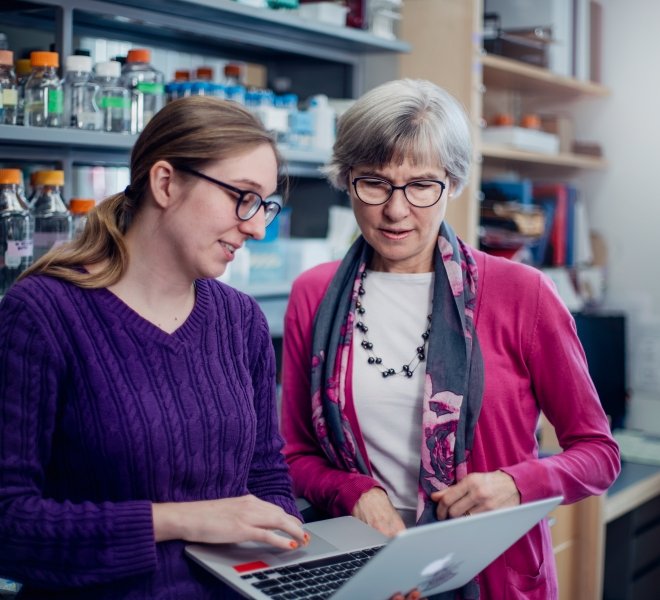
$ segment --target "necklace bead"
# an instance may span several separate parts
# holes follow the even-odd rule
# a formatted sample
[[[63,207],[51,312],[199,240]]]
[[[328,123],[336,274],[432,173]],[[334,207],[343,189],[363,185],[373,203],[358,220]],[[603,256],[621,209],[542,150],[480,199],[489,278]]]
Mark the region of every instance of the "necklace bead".
[[[417,346],[415,356],[406,364],[402,365],[401,369],[397,372],[394,368],[382,366],[382,358],[377,356],[373,350],[373,343],[369,341],[367,336],[368,328],[362,319],[357,321],[354,327],[362,333],[361,347],[369,354],[366,362],[370,365],[376,365],[380,369],[383,379],[397,374],[401,374],[410,379],[418,367],[425,359],[426,355],[426,351],[425,347],[430,336],[431,329],[430,325],[431,321],[430,313],[427,317],[428,327],[421,335],[423,342],[421,346]],[[358,288],[358,295],[361,298],[365,295],[365,290],[363,284],[367,274],[365,269],[361,275],[361,282]],[[360,298],[356,303],[356,312],[362,317],[365,313],[365,309]]]

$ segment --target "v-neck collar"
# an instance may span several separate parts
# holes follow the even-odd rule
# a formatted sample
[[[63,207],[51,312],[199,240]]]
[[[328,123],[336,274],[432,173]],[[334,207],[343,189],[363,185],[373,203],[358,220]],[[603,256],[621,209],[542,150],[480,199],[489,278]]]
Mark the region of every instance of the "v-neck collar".
[[[132,328],[141,336],[167,345],[174,346],[199,338],[200,331],[206,321],[209,312],[210,296],[209,281],[203,279],[195,280],[195,302],[191,312],[183,323],[176,330],[171,333],[166,332],[153,323],[142,316],[107,288],[101,288],[94,291],[102,302],[108,307],[113,316],[117,318],[124,326]]]

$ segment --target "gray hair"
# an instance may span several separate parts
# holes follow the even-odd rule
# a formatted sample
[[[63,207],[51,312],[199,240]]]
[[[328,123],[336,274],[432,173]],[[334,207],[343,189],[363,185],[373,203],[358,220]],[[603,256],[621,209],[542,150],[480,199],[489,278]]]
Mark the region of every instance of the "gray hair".
[[[401,165],[407,158],[413,165],[430,165],[437,164],[445,169],[457,195],[467,183],[472,157],[472,146],[470,126],[465,110],[457,100],[444,89],[428,81],[423,80],[401,79],[382,84],[361,96],[338,120],[337,135],[331,160],[324,172],[332,185],[341,190],[347,189],[350,168],[360,165],[384,166],[393,162]]]

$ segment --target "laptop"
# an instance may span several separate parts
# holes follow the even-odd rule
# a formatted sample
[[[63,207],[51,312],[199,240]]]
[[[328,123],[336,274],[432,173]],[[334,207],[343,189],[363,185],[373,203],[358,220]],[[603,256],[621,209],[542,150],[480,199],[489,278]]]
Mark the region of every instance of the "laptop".
[[[354,517],[340,517],[311,523],[304,526],[311,536],[310,544],[302,549],[281,551],[265,544],[253,543],[207,545],[195,544],[185,546],[187,555],[246,597],[257,600],[300,598],[323,600],[388,599],[395,593],[418,588],[424,597],[462,587],[543,518],[564,499],[559,496],[516,506],[410,528],[390,539]]]

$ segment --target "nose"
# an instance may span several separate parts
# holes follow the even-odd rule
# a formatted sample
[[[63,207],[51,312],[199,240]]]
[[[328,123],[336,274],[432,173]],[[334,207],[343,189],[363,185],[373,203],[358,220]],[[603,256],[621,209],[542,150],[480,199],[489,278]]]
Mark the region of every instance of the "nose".
[[[410,206],[403,189],[395,189],[390,198],[384,205],[384,214],[393,221],[397,221],[407,216],[410,211]]]
[[[239,220],[239,230],[244,234],[256,240],[262,240],[265,236],[266,227],[265,222],[265,210],[263,206],[261,206],[254,216],[246,221]]]

